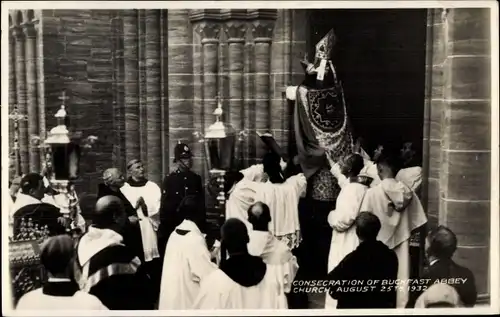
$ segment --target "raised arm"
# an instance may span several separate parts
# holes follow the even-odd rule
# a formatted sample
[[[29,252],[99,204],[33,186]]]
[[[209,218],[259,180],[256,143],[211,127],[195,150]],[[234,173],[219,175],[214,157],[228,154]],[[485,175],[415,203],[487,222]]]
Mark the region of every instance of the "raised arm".
[[[330,171],[337,180],[339,187],[342,188],[348,183],[348,178],[347,180],[346,176],[341,173],[340,167],[338,163],[334,162],[330,155],[326,154],[328,160],[331,168]]]
[[[240,171],[244,176],[245,179],[252,181],[260,181],[262,178],[264,173],[264,169],[263,164],[256,164]]]
[[[365,192],[363,191],[358,191],[351,187],[348,187],[347,189],[340,198],[342,198],[337,200],[337,208],[329,213],[328,217],[328,221],[331,227],[335,230],[341,232],[348,230],[353,224],[361,208],[361,205],[364,198]]]

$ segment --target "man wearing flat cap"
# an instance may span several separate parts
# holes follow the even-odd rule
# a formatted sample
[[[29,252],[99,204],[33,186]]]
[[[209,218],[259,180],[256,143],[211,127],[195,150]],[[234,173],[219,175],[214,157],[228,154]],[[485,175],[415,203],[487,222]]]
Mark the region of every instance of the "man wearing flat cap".
[[[160,212],[160,226],[158,231],[160,252],[164,253],[167,241],[170,235],[173,231],[182,221],[183,217],[177,214],[178,208],[184,197],[189,196],[195,196],[199,198],[200,206],[205,206],[204,190],[201,176],[191,171],[193,163],[193,155],[189,146],[179,141],[174,148],[174,161],[177,165],[173,172],[166,176],[162,184],[162,198]],[[203,221],[200,222],[205,224],[205,210],[201,207],[200,211]],[[203,224],[199,230],[204,231]]]

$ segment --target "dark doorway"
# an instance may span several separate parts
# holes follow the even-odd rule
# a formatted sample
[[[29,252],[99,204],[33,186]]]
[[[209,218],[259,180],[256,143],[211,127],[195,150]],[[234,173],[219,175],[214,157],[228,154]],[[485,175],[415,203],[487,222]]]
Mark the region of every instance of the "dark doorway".
[[[364,9],[311,10],[309,25],[310,35],[307,46],[311,50],[308,56],[314,56],[314,45],[333,27],[337,37],[333,59],[339,78],[342,82],[354,134],[365,138],[367,150],[371,155],[377,144],[383,143],[388,146],[401,146],[403,142],[413,142],[418,154],[422,151],[425,75],[425,54],[427,9],[386,9],[382,10]]]

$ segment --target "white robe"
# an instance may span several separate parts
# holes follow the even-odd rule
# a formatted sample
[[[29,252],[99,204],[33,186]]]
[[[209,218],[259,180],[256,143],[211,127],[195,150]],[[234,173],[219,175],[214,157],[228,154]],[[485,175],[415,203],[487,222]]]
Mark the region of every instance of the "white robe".
[[[394,250],[398,258],[398,279],[405,280],[409,278],[410,267],[409,246],[409,240],[412,231],[422,226],[427,222],[427,218],[419,199],[413,191],[406,185],[394,179],[385,179],[378,185],[368,190],[363,203],[361,211],[366,211],[371,212],[378,216],[381,223],[381,229],[377,238],[389,247]],[[403,287],[403,290],[397,292],[397,307],[401,308],[405,307],[409,295],[407,289]],[[391,202],[394,207],[390,207]]]
[[[267,265],[268,269],[273,270],[278,278],[280,290],[279,303],[279,308],[287,308],[288,306],[285,294],[290,292],[299,267],[296,257],[292,253],[289,247],[284,242],[280,241],[270,232],[256,231],[254,230],[249,232],[250,241],[248,244],[248,250],[250,255],[261,257]]]
[[[398,173],[395,178],[396,180],[400,181],[417,193],[421,187],[422,181],[422,167],[418,166],[401,169]],[[369,187],[374,187],[378,185],[381,181],[377,169],[377,164],[370,160],[364,158],[364,166],[359,175],[365,175],[371,177],[373,180]]]
[[[328,272],[330,272],[350,253],[356,249],[359,244],[359,240],[356,233],[354,222],[360,211],[362,202],[369,187],[358,183],[347,183],[342,188],[337,199],[336,205],[336,209],[331,211],[328,216],[328,223],[333,229],[329,254],[328,263]],[[336,308],[337,301],[329,296],[326,295],[325,308]]]
[[[255,202],[255,198],[258,187],[262,185],[263,170],[263,166],[261,163],[240,171],[245,177],[237,183],[232,190],[226,203],[226,219],[233,218],[237,218],[246,224],[248,231],[252,231],[252,226],[248,221],[248,208]]]
[[[213,272],[204,279],[201,283],[199,294],[193,306],[193,309],[207,310],[228,309],[285,309],[281,305],[282,301],[280,299],[283,295],[279,285],[279,278],[273,269],[268,268],[263,279],[259,284],[249,287],[244,287],[234,281],[225,274],[222,270],[218,269]]]
[[[291,177],[281,184],[274,184],[270,182],[261,182],[264,174],[262,164],[258,164],[241,171],[244,177],[235,187],[226,205],[226,219],[231,218],[237,218],[243,221],[251,232],[252,228],[247,219],[248,215],[248,208],[255,202],[259,201],[268,205],[271,213],[271,221],[268,229],[279,239],[284,242],[292,249],[298,246],[300,242],[300,228],[298,212],[298,204],[300,196],[304,194],[307,186],[306,179],[302,173]]]
[[[122,187],[120,190],[133,206],[136,206],[138,199],[142,197],[147,207],[147,212],[148,216],[146,217],[140,207],[137,211],[144,250],[145,261],[148,262],[160,257],[157,242],[157,231],[159,224],[159,212],[161,201],[161,190],[158,185],[153,182],[149,181],[142,187],[133,187],[126,183]]]
[[[159,310],[176,310],[191,309],[199,291],[201,280],[217,269],[216,265],[210,261],[210,255],[203,235],[197,226],[192,221],[184,220],[176,229],[189,231],[186,235],[180,235],[174,231],[170,237],[167,244],[163,266],[159,302]]]
[[[40,288],[29,292],[20,299],[15,310],[24,310],[22,311],[31,310],[35,311],[38,310],[44,311],[55,310],[108,310],[97,297],[82,291],[78,291],[72,296],[53,296],[44,294],[42,288]]]

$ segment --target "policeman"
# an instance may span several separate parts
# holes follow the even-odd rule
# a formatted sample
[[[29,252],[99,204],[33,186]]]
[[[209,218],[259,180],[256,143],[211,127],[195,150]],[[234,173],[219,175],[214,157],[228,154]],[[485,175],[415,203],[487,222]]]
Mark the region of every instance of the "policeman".
[[[202,219],[206,219],[204,207],[205,207],[204,192],[202,182],[202,178],[191,170],[193,164],[192,153],[189,146],[179,141],[174,150],[174,161],[177,165],[175,171],[166,176],[162,184],[162,198],[160,212],[160,225],[158,230],[159,248],[162,253],[165,251],[166,243],[172,231],[182,222],[182,218],[177,212],[180,203],[185,196],[197,196],[200,203],[200,213],[202,213]],[[199,229],[204,230],[204,228]]]

